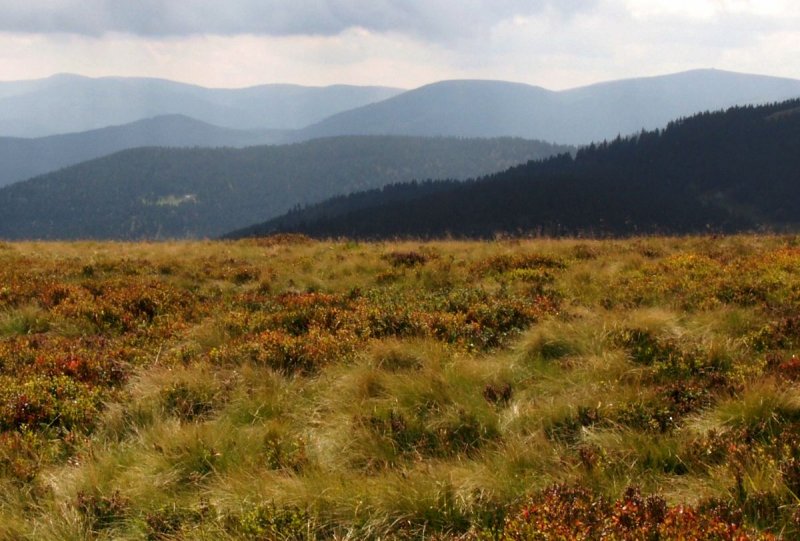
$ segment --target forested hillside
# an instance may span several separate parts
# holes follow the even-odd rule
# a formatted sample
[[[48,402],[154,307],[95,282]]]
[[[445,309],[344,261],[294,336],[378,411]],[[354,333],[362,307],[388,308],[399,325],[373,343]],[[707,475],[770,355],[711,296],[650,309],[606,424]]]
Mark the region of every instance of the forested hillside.
[[[0,186],[6,185],[125,149],[146,146],[195,147],[241,147],[271,143],[282,137],[277,132],[236,130],[216,126],[181,115],[166,115],[121,125],[83,132],[35,138],[0,137]]]
[[[442,178],[463,179],[498,171],[518,163],[569,150],[565,147],[518,139],[467,140],[461,139],[390,137],[340,137],[282,146],[265,146],[240,149],[184,149],[144,148],[128,150],[0,189],[0,238],[73,239],[77,238],[144,239],[216,236],[278,215],[298,205],[317,202],[334,195],[419,179]]]
[[[422,197],[448,191],[460,184],[458,180],[428,180],[421,182],[397,183],[374,189],[336,196],[319,203],[303,207],[296,207],[284,215],[264,223],[257,224],[228,233],[223,237],[233,239],[269,235],[279,230],[304,229],[308,223],[318,220],[328,220],[337,216],[342,216],[355,211],[388,204],[405,204]]]
[[[366,206],[354,195],[352,208],[328,204],[286,216],[261,226],[258,232],[297,231],[320,236],[346,236],[374,238],[400,236],[436,237],[449,234],[470,237],[489,237],[496,234],[603,235],[628,235],[640,233],[681,233],[705,231],[735,231],[755,229],[797,229],[800,192],[800,99],[766,106],[733,108],[723,112],[705,113],[672,123],[666,128],[579,149],[575,157],[564,155],[524,165],[467,184],[450,186],[435,193],[418,188],[418,197],[406,192],[403,203],[375,196]]]

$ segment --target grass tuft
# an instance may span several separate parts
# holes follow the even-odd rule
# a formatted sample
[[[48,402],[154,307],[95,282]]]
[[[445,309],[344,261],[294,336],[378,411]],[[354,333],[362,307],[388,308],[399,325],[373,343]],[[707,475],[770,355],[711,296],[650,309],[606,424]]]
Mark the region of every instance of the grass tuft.
[[[234,242],[138,243],[15,243],[1,246],[0,282],[0,539],[505,539],[556,538],[763,539],[800,537],[800,413],[797,306],[800,302],[800,252],[793,237],[651,238],[604,241],[535,239],[362,243],[283,236]]]

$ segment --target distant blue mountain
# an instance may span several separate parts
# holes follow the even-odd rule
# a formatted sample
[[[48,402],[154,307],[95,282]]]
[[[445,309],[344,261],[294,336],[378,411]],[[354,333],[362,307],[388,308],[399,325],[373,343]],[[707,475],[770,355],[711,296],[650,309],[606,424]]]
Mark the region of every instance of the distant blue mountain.
[[[270,143],[282,137],[280,133],[264,131],[247,131],[222,128],[180,115],[168,115],[138,121],[128,124],[78,133],[29,139],[23,138],[0,137],[0,187],[57,169],[133,147],[152,146],[179,147],[242,147]]]
[[[394,88],[338,85],[325,87],[307,87],[295,85],[263,85],[239,89],[214,89],[159,79],[110,77],[94,78],[64,74],[38,80],[0,83],[0,136],[35,137],[64,133],[80,132],[167,114],[181,114],[215,125],[238,129],[296,129],[321,120],[330,115],[394,96],[402,91]]]
[[[738,105],[775,102],[800,96],[800,81],[789,79],[712,70],[697,70],[670,75],[616,81],[557,92],[522,84],[497,81],[443,81],[400,94],[392,98],[336,114],[301,131],[303,138],[348,134],[394,134],[428,136],[442,135],[470,137],[514,136],[570,144],[586,144],[663,126],[671,120],[700,112]]]

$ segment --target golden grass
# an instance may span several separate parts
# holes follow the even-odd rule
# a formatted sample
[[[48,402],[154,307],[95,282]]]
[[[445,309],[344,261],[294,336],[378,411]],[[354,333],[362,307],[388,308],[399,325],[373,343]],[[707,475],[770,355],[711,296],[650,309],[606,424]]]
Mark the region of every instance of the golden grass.
[[[793,535],[800,467],[794,465],[800,425],[800,370],[791,359],[800,347],[800,326],[791,318],[800,304],[800,254],[795,237],[741,236],[613,240],[554,239],[367,243],[266,240],[145,243],[5,243],[0,250],[0,375],[19,384],[5,392],[0,446],[0,539],[71,539],[408,538],[488,535],[531,496],[555,483],[577,484],[614,499],[631,485],[694,506],[713,496],[743,511],[745,527]],[[76,409],[92,396],[102,397],[101,413],[78,424],[64,425],[51,396],[30,396],[61,376],[77,381]]]

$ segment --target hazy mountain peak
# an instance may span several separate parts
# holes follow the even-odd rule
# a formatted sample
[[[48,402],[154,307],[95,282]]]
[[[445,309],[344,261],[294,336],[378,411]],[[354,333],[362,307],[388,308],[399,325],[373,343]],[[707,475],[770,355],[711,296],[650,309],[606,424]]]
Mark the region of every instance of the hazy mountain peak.
[[[0,163],[4,164],[0,172],[0,187],[60,168],[129,148],[148,146],[187,147],[239,147],[276,142],[280,136],[273,133],[236,130],[217,126],[180,114],[171,114],[151,117],[120,125],[116,125],[78,133],[48,136],[40,138],[14,138],[0,137]]]
[[[214,125],[246,130],[297,129],[319,121],[333,114],[397,95],[402,90],[393,88],[338,85],[327,87],[308,87],[297,85],[266,85],[237,89],[215,89],[155,78],[121,77],[92,78],[73,74],[57,74],[45,79],[0,83],[0,136],[35,137],[64,133],[81,132],[167,114],[182,114]]]
[[[449,80],[427,85],[383,101],[340,113],[304,130],[304,137],[340,134],[392,134],[478,136],[488,137],[508,135],[573,144],[585,144],[663,126],[671,120],[703,111],[723,109],[734,105],[780,101],[800,95],[800,81],[796,80],[707,69],[673,74],[605,82],[562,91],[551,91],[537,86],[499,81],[471,80]]]

